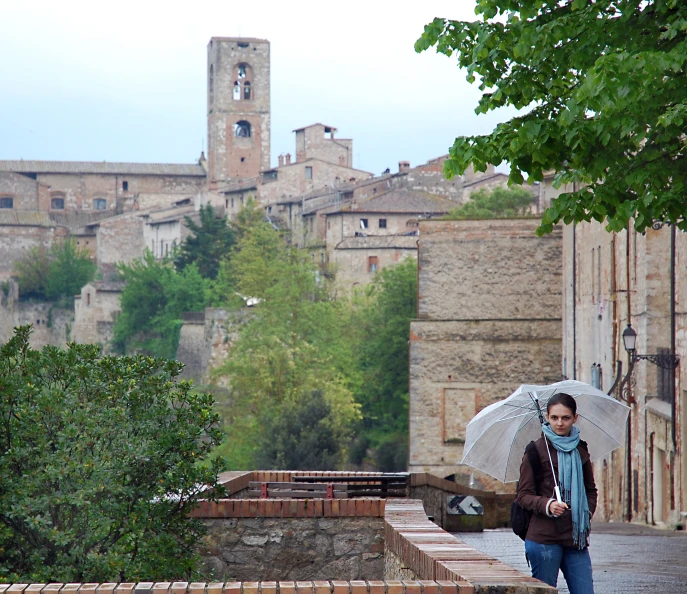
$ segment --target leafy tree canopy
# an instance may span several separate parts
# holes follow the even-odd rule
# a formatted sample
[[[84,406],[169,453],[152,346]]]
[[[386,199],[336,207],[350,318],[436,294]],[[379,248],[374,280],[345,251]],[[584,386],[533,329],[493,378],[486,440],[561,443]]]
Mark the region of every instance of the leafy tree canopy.
[[[118,264],[118,272],[126,282],[121,298],[121,312],[114,326],[114,346],[120,353],[137,352],[171,359],[175,357],[180,335],[183,312],[204,310],[206,302],[206,282],[200,274],[197,267],[193,262],[177,273],[169,259],[157,260],[148,249],[143,258],[128,264]]]
[[[183,269],[194,262],[203,278],[215,279],[219,270],[220,262],[229,252],[235,240],[234,230],[228,224],[226,217],[217,217],[212,205],[209,204],[200,208],[199,214],[200,220],[198,224],[189,217],[185,217],[185,224],[191,233],[181,245],[175,263],[178,269]]]
[[[23,258],[16,262],[14,269],[22,297],[55,301],[66,298],[70,298],[79,293],[84,285],[93,280],[96,270],[96,266],[87,251],[79,248],[73,238],[67,238],[62,241],[56,241],[49,250],[39,245],[29,249]]]
[[[451,219],[482,219],[515,217],[527,215],[534,198],[533,194],[525,187],[514,186],[509,188],[497,187],[490,191],[484,188],[472,193],[468,201],[450,211],[446,218]]]
[[[656,221],[671,221],[687,231],[684,197],[687,193],[687,167],[685,163],[685,123],[687,116],[687,3],[677,0],[478,0],[475,11],[482,19],[471,23],[438,18],[428,25],[414,47],[420,52],[434,46],[448,57],[455,53],[460,66],[466,68],[469,83],[478,79],[483,94],[475,111],[481,114],[508,105],[527,112],[495,127],[491,135],[457,137],[444,168],[448,176],[462,174],[472,162],[476,170],[506,162],[511,165],[510,182],[541,181],[546,171],[555,171],[557,184],[572,183],[573,191],[562,193],[545,213],[538,234],[550,232],[557,221],[605,221],[610,232],[624,229],[633,218],[636,231],[642,231]]]
[[[65,351],[49,346],[38,352],[29,347],[29,327],[22,327],[0,351],[0,572],[8,582],[109,582],[176,579],[190,582],[197,573],[198,556],[196,548],[203,533],[203,524],[187,516],[199,498],[207,498],[206,487],[215,488],[221,461],[202,466],[197,464],[221,439],[211,395],[193,393],[188,382],[179,381],[180,363],[146,357],[100,357],[96,346],[71,344]]]
[[[406,470],[407,458],[408,402],[409,371],[408,366],[408,347],[410,335],[410,320],[417,317],[417,262],[410,258],[395,266],[382,269],[377,275],[370,288],[370,300],[362,311],[362,340],[357,351],[357,364],[361,371],[362,379],[356,392],[356,399],[361,405],[363,420],[362,439],[378,449],[377,464],[380,470]]]
[[[289,433],[301,433],[292,425],[300,419],[304,427],[328,427],[337,445],[328,448],[327,452],[308,451],[312,442],[305,442],[297,455],[308,460],[317,460],[333,469],[344,463],[347,444],[360,413],[351,393],[356,376],[353,360],[355,324],[350,323],[353,312],[348,303],[331,300],[329,287],[308,253],[288,245],[279,232],[259,221],[254,221],[238,242],[228,264],[232,285],[239,293],[259,299],[229,352],[228,359],[215,373],[229,378],[232,403],[232,416],[226,419],[228,433],[242,443],[241,447],[225,452],[232,468],[250,467],[265,461],[260,452],[264,444],[270,441],[281,418],[291,419]],[[292,456],[287,459],[284,447],[276,443],[267,455],[274,464],[294,463]]]

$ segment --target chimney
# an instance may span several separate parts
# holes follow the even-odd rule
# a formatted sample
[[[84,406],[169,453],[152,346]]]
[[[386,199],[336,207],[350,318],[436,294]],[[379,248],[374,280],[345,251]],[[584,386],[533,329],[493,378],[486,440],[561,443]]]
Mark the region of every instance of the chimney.
[[[284,165],[284,155],[280,154],[278,157],[278,166],[281,167]]]
[[[408,161],[399,161],[399,173],[401,173],[409,170],[410,168],[410,162]]]
[[[285,157],[285,163],[286,165],[290,165],[291,163],[291,154],[289,153],[287,153]]]

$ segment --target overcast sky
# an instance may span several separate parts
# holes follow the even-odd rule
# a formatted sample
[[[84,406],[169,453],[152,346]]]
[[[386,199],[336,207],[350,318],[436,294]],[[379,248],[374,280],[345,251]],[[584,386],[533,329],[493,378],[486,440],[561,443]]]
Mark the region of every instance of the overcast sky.
[[[0,159],[18,159],[159,162],[195,162],[206,143],[206,45],[212,36],[239,36],[265,38],[271,42],[272,165],[280,153],[295,152],[293,129],[317,122],[337,127],[337,136],[354,140],[354,166],[378,174],[388,166],[395,172],[399,160],[410,160],[413,166],[446,153],[455,136],[489,132],[497,122],[513,116],[513,110],[477,117],[474,112],[480,91],[467,83],[455,60],[430,51],[416,55],[412,45],[434,16],[474,20],[473,0],[410,2],[379,0],[331,2],[304,0],[207,0],[203,2],[142,0],[95,1],[91,0],[0,0]]]

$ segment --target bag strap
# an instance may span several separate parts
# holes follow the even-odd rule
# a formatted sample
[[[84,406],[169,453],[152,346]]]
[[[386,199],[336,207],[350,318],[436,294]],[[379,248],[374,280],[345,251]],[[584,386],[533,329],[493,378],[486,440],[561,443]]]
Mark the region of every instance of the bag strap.
[[[533,471],[536,489],[538,490],[539,485],[542,473],[541,463],[535,442],[531,441],[527,446],[525,451]]]

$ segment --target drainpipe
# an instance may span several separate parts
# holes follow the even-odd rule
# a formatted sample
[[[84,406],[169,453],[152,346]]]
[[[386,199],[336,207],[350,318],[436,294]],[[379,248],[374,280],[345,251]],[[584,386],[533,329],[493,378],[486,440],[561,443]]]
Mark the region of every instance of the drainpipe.
[[[576,373],[576,366],[577,362],[576,351],[576,282],[577,263],[576,242],[576,223],[573,221],[572,232],[572,241],[573,263],[572,278],[573,276],[572,289],[572,345],[573,349],[572,360],[572,376],[573,380],[577,380]],[[573,183],[573,192],[576,192],[576,183]]]
[[[627,401],[630,408],[628,416],[627,423],[626,474],[626,522],[632,522],[632,489],[633,485],[632,468],[632,421],[633,405],[632,386],[630,380],[627,383]],[[626,276],[627,298],[627,318],[628,324],[631,323],[631,301],[630,278],[630,249],[631,223],[628,221],[626,244]],[[628,381],[632,370],[632,361],[629,362]]]
[[[675,357],[676,341],[676,323],[675,318],[676,314],[675,310],[676,306],[675,286],[676,280],[676,226],[671,223],[670,262],[670,354]],[[676,415],[677,409],[676,402],[675,369],[670,369],[671,403],[671,429],[673,448],[673,452],[677,452],[676,421]]]

